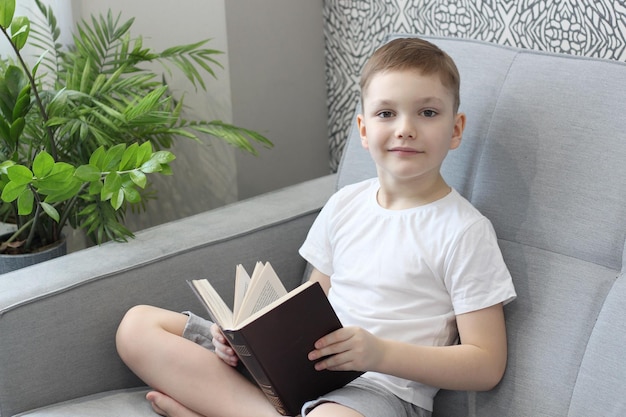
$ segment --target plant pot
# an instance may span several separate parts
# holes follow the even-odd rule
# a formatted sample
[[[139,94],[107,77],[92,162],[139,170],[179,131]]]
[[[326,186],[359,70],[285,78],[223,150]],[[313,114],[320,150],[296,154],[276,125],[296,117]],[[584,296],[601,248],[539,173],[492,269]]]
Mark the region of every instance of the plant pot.
[[[54,244],[46,247],[39,251],[27,254],[12,255],[0,254],[0,274],[6,273],[55,258],[67,254],[67,243],[65,237],[62,235],[62,239]],[[0,241],[4,238],[0,237]]]

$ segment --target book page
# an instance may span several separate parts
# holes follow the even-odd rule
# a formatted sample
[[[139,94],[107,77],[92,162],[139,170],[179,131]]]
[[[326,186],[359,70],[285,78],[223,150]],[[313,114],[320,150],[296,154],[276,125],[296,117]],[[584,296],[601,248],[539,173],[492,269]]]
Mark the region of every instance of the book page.
[[[236,269],[234,296],[233,314],[235,318],[237,317],[251,281],[253,279],[259,275],[264,268],[264,264],[261,262],[256,262],[251,279],[243,265],[239,264]]]
[[[237,315],[233,318],[235,327],[241,321],[246,319],[247,317],[283,296],[287,293],[286,289],[269,263],[266,263],[257,275],[254,273],[243,300]]]
[[[233,313],[236,318],[239,311],[248,287],[250,283],[251,279],[244,267],[240,263],[236,268],[234,295]]]
[[[263,262],[257,261],[255,265],[255,267],[251,276],[252,276],[252,278],[259,276],[265,266],[265,265]]]
[[[302,284],[289,292],[269,303],[259,309],[247,317],[242,320],[235,322],[235,329],[242,328],[259,317],[265,314],[269,311],[303,291],[310,286],[316,283],[312,281],[307,281]]]
[[[212,319],[222,328],[233,328],[233,313],[214,288],[207,279],[189,281],[191,286],[207,309],[210,314]]]

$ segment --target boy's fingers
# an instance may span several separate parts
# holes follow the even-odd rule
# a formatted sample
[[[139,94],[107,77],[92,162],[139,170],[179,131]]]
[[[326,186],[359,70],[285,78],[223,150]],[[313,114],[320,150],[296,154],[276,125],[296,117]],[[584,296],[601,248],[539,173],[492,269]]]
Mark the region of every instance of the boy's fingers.
[[[326,357],[334,357],[345,352],[350,350],[350,346],[342,341],[335,343],[331,344],[324,347],[318,348],[308,353],[308,358],[312,361],[317,360]]]
[[[330,333],[316,341],[315,346],[316,349],[321,349],[328,346],[342,342],[346,340],[350,337],[351,331],[352,330],[348,327],[342,328]]]
[[[352,363],[349,357],[341,353],[336,354],[331,356],[316,363],[314,368],[319,371],[324,369],[335,370],[351,370],[350,364]]]

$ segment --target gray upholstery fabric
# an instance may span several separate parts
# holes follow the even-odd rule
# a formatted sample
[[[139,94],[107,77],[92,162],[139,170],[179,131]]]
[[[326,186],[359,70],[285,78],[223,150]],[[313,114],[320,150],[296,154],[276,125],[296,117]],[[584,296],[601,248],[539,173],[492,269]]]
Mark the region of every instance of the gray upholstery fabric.
[[[340,189],[346,185],[354,183],[364,179],[371,178],[376,176],[376,169],[367,151],[362,148],[356,121],[356,116],[360,111],[360,105],[358,105],[353,116],[354,121],[351,128],[348,140],[346,142],[342,157],[337,173],[337,188]]]
[[[493,221],[503,239],[518,241],[620,270],[626,206],[623,199],[626,193],[625,147],[626,118],[615,114],[616,109],[623,108],[626,95],[626,65],[567,57],[557,57],[534,53],[518,55],[507,77],[507,81],[500,94],[478,172],[472,201]]]
[[[626,385],[624,381],[626,373],[626,362],[623,357],[626,352],[626,322],[624,318],[624,304],[626,300],[626,272],[623,272],[615,283],[598,317],[597,323],[592,333],[581,365],[577,383],[572,398],[569,416],[574,417],[584,417],[594,415],[599,415],[607,417],[616,417],[623,416],[626,409]]]
[[[462,146],[451,152],[442,169],[447,180],[493,221],[506,262],[512,272],[519,298],[505,308],[509,341],[509,363],[504,379],[493,391],[480,393],[441,391],[436,398],[434,417],[626,416],[626,366],[623,357],[626,343],[626,279],[624,272],[626,225],[626,120],[620,112],[626,102],[626,65],[615,62],[534,52],[466,40],[431,38],[454,58],[462,74],[461,109],[469,116]],[[134,303],[149,303],[175,309],[194,308],[195,300],[182,281],[192,276],[209,275],[228,300],[232,295],[232,270],[235,263],[267,259],[278,265],[279,274],[297,284],[305,267],[295,252],[317,212],[333,190],[335,178],[329,177],[146,231],[128,245],[106,245],[77,253],[32,269],[0,277],[0,417],[47,405],[29,416],[109,416],[108,409],[129,410],[136,416],[152,415],[135,390],[127,394],[118,390],[141,385],[117,358],[112,335],[123,312]],[[353,128],[336,179],[338,187],[375,175],[375,168]],[[96,393],[100,395],[57,406],[53,404]]]
[[[39,409],[15,416],[16,417],[66,417],[70,416],[91,417],[125,417],[156,416],[147,401],[145,401],[146,388],[141,387],[122,390],[104,392]]]
[[[615,279],[616,274],[614,270],[549,251],[500,239],[501,248],[514,278],[519,299],[505,308],[509,342],[509,361],[505,378],[493,392],[476,394],[476,416],[490,415],[525,416],[566,416],[579,369],[594,322]]]

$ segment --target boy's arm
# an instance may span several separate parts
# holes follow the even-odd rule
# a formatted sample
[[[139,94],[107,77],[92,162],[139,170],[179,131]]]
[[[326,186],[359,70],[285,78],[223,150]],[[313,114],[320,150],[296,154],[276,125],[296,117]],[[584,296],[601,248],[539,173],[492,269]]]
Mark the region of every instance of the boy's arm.
[[[439,347],[416,346],[411,344],[378,338],[360,328],[346,327],[328,335],[317,342],[315,350],[308,357],[312,360],[328,355],[332,356],[316,364],[316,369],[374,371],[392,375],[445,389],[478,391],[491,389],[500,381],[506,367],[507,349],[506,332],[502,305],[498,304],[491,307],[457,316],[457,323],[461,343],[458,345]]]
[[[326,295],[328,295],[329,290],[331,285],[330,282],[330,278],[329,276],[322,273],[314,267],[309,277],[309,281],[318,282],[319,282]]]

